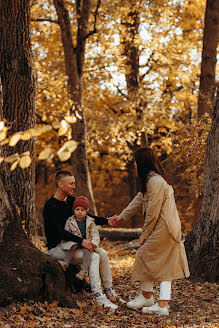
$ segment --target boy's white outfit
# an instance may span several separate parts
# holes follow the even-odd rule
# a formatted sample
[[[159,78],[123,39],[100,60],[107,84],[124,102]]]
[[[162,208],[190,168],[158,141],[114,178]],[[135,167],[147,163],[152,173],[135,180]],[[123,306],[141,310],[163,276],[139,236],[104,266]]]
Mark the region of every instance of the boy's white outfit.
[[[97,295],[102,293],[101,281],[102,281],[104,289],[112,289],[112,278],[107,252],[103,249],[98,247],[100,242],[100,238],[98,230],[96,226],[93,218],[87,215],[85,219],[86,221],[86,239],[90,240],[97,246],[91,254],[91,259],[89,267],[89,276],[91,288],[92,292]],[[80,230],[77,224],[77,222],[74,216],[71,216],[66,222],[65,229],[75,235],[83,238]],[[77,256],[81,256],[82,261],[83,254],[82,249],[80,249],[78,244],[74,242],[70,241],[66,242],[62,241],[60,246],[63,251],[68,251],[73,249],[77,252]]]

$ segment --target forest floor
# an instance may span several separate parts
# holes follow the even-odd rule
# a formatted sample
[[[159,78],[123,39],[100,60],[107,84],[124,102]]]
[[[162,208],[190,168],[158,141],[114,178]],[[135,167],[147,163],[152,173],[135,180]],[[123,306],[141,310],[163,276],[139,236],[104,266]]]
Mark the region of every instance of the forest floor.
[[[172,294],[172,298],[170,306],[170,317],[159,317],[155,315],[150,315],[142,314],[140,310],[136,311],[129,309],[124,305],[120,305],[119,309],[114,312],[109,310],[98,307],[92,303],[92,294],[84,292],[73,295],[78,307],[70,309],[58,307],[55,301],[51,304],[46,303],[35,303],[31,301],[19,303],[14,303],[4,308],[0,308],[0,328],[75,328],[102,327],[134,328],[147,327],[172,328],[209,327],[214,328],[219,326],[219,309],[217,301],[218,289],[218,285],[211,283],[195,283],[185,279],[173,282]],[[126,249],[127,242],[119,242],[103,240],[100,246],[107,250],[109,256],[114,282],[115,289],[120,296],[127,301],[131,299],[137,295],[139,291],[139,284],[131,282],[131,276],[136,250],[134,249]],[[158,284],[155,284],[155,297],[158,297],[159,293]]]

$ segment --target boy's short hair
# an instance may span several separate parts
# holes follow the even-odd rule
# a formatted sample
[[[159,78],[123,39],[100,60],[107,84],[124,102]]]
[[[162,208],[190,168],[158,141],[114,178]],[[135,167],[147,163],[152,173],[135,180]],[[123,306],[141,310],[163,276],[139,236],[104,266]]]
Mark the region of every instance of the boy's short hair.
[[[61,170],[57,172],[55,178],[55,184],[57,188],[58,186],[58,182],[63,179],[63,177],[69,176],[73,176],[73,175],[70,171],[64,170],[63,171]]]

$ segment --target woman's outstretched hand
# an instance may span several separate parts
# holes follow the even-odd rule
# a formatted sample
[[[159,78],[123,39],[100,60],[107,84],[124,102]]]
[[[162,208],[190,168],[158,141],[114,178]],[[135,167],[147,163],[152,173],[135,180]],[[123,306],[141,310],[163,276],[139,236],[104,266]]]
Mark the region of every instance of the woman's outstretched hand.
[[[113,226],[118,226],[116,225],[120,222],[121,218],[119,215],[115,215],[111,217],[110,217],[108,221],[109,225],[115,227]]]

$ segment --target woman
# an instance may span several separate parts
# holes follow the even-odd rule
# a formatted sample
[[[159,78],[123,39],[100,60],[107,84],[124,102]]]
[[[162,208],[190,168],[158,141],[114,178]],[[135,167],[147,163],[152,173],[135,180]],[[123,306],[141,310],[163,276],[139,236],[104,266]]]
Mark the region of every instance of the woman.
[[[142,308],[142,313],[156,313],[160,315],[169,315],[168,303],[171,297],[171,280],[189,277],[189,270],[184,246],[182,238],[181,225],[175,202],[173,189],[163,168],[153,150],[149,148],[140,148],[135,153],[135,158],[140,186],[141,190],[131,202],[121,213],[117,218],[117,222],[121,220],[129,220],[143,205],[143,210],[145,221],[142,230],[142,234],[139,239],[139,244],[142,245],[137,252],[133,270],[133,280],[141,282],[142,290],[138,296],[127,304],[128,308],[137,309]],[[158,303],[154,304],[153,291],[153,284],[154,280],[160,282],[160,298]]]

